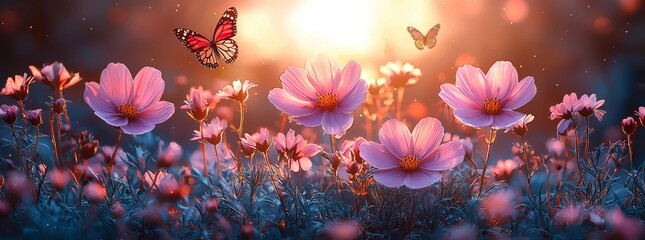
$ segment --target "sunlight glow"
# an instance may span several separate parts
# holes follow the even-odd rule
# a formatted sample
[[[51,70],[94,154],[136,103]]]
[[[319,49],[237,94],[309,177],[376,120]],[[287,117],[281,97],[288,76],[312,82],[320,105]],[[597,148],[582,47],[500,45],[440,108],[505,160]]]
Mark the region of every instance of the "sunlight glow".
[[[353,1],[337,0],[310,0],[299,2],[299,5],[293,10],[289,20],[291,24],[290,28],[294,34],[298,46],[304,49],[313,46],[322,50],[352,50],[362,52],[370,48],[374,19],[374,7],[379,4],[372,3],[368,0],[357,0]]]

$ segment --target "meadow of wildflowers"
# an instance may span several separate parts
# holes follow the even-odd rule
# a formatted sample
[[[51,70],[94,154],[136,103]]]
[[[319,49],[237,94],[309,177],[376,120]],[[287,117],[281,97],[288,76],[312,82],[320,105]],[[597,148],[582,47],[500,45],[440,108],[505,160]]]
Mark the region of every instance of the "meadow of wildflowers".
[[[401,116],[402,101],[405,88],[413,88],[423,72],[410,63],[388,62],[381,67],[382,79],[361,79],[362,66],[352,59],[342,67],[331,55],[317,54],[304,61],[304,68],[289,65],[279,79],[283,87],[273,89],[265,96],[253,93],[256,83],[236,80],[221,89],[191,88],[183,104],[164,101],[164,74],[153,67],[144,67],[133,77],[124,63],[109,63],[96,82],[83,80],[80,73],[70,73],[62,63],[55,62],[40,69],[30,65],[31,73],[9,77],[2,89],[0,116],[12,137],[3,141],[0,183],[0,217],[2,238],[181,239],[398,239],[407,238],[430,239],[642,239],[645,235],[645,208],[642,165],[634,156],[639,150],[632,137],[644,126],[645,106],[619,122],[625,137],[618,142],[593,142],[590,137],[607,112],[595,94],[568,94],[550,109],[555,138],[527,141],[534,118],[548,118],[543,112],[525,113],[520,109],[541,92],[530,75],[521,79],[511,61],[496,61],[487,72],[467,64],[457,69],[453,81],[433,90],[445,105],[445,114],[414,121]],[[95,138],[91,130],[74,127],[78,120],[70,117],[64,92],[79,88],[85,85],[82,101],[99,119],[92,127],[110,129],[116,137],[115,142]],[[248,98],[263,98],[284,114],[279,128],[245,129],[245,114],[255,109],[248,105]],[[193,140],[149,138],[142,143],[129,138],[136,135],[152,136],[168,118],[182,118],[194,128]],[[44,84],[53,90],[47,109],[34,109],[26,103],[31,84]],[[509,149],[515,157],[490,163],[491,149],[507,147],[495,144],[498,134],[515,135],[518,141]],[[225,100],[239,106],[236,118],[220,118],[212,109]],[[298,125],[321,130],[320,140],[310,137],[313,133],[291,129]],[[349,136],[349,128],[363,128],[363,136]],[[547,144],[547,152],[535,152],[534,145]],[[359,117],[365,126],[354,124]],[[191,153],[183,149],[198,149]]]

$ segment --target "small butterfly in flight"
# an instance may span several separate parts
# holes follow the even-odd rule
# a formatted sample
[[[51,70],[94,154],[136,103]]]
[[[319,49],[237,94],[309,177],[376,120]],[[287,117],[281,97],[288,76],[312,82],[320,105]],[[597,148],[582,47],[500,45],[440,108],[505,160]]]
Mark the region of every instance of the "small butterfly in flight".
[[[238,13],[235,7],[231,7],[225,11],[219,20],[215,28],[213,35],[212,40],[208,39],[194,31],[183,28],[178,28],[173,31],[177,39],[183,43],[187,47],[190,52],[195,53],[199,63],[208,68],[213,69],[218,68],[220,60],[228,64],[235,62],[238,56],[238,50],[239,48],[235,40],[231,39],[237,34],[237,28],[236,24]]]
[[[418,30],[416,28],[412,27],[411,26],[407,27],[407,32],[408,31],[415,42],[416,49],[423,50],[426,45],[428,49],[431,49],[436,45],[437,41],[436,37],[438,34],[440,28],[440,24],[436,24],[435,26],[431,28],[425,36]]]

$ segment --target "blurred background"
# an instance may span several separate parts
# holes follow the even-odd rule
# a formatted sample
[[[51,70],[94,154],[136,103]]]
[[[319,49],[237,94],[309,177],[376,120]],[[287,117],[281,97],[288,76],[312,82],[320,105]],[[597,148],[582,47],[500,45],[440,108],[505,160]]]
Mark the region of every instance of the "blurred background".
[[[411,111],[405,116],[412,125],[421,117],[437,115],[439,85],[448,82],[454,83],[456,68],[471,63],[485,71],[497,60],[509,60],[517,68],[520,78],[534,76],[538,90],[536,97],[519,111],[536,115],[535,121],[529,125],[528,139],[538,151],[544,151],[546,139],[556,136],[557,121],[548,120],[550,106],[559,103],[564,95],[575,91],[578,95],[594,93],[606,102],[603,108],[608,112],[601,123],[591,123],[600,130],[592,137],[593,144],[624,139],[619,122],[645,103],[645,17],[642,0],[580,1],[478,0],[457,1],[319,0],[237,1],[50,1],[30,0],[12,1],[2,0],[0,4],[0,83],[3,87],[7,77],[28,72],[28,65],[40,66],[56,61],[63,62],[69,71],[80,73],[84,81],[99,81],[100,72],[109,62],[121,62],[128,66],[133,75],[145,65],[160,69],[167,86],[162,99],[175,103],[177,110],[170,120],[157,126],[154,132],[167,142],[171,139],[180,142],[186,149],[195,149],[199,144],[187,142],[196,126],[180,108],[190,87],[200,85],[215,92],[235,79],[248,80],[258,84],[249,100],[248,130],[262,126],[277,130],[281,114],[267,101],[268,90],[280,86],[279,77],[287,66],[304,67],[306,58],[320,52],[333,55],[342,65],[350,59],[358,59],[366,76],[379,77],[378,67],[389,61],[407,61],[420,68],[423,74],[419,82],[406,90],[405,103]],[[202,67],[175,37],[171,30],[180,27],[188,28],[210,37],[221,14],[232,5],[239,11],[237,41],[240,47],[238,62],[221,65],[215,71]],[[69,107],[72,120],[78,123],[78,130],[89,130],[95,133],[103,144],[113,144],[116,133],[96,116],[82,100],[83,83],[66,90],[65,95],[72,102]],[[405,27],[413,26],[424,33],[437,23],[441,24],[437,46],[430,50],[417,50]],[[41,84],[34,84],[27,104],[29,108],[45,108],[52,90]],[[493,160],[513,157],[510,151],[515,135],[502,134],[493,153]],[[237,114],[237,105],[223,100],[217,114],[231,117]],[[362,122],[357,112],[355,124],[349,133],[351,137],[363,135]],[[635,144],[644,146],[645,128],[637,129]],[[0,97],[0,103],[13,103],[12,98]],[[8,137],[8,131],[2,130],[2,137]],[[300,128],[291,123],[288,127]],[[130,136],[125,141],[134,141]]]

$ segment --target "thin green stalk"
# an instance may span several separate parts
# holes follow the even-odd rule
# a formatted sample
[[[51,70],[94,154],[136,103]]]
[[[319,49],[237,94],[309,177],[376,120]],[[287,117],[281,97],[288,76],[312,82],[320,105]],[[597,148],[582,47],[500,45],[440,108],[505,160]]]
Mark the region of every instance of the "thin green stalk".
[[[488,147],[487,148],[487,152],[483,167],[482,175],[480,181],[480,186],[478,196],[480,199],[482,196],[482,192],[484,188],[484,180],[488,163],[490,157],[492,145],[495,140],[496,136],[496,129],[491,128],[489,138],[487,139],[487,143]]]

